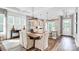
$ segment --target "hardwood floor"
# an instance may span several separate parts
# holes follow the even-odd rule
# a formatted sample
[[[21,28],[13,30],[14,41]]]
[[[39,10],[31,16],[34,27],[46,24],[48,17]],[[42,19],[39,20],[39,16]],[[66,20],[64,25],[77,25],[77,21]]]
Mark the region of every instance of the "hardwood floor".
[[[52,49],[55,45],[57,41],[56,39],[49,39],[48,42],[48,48],[43,51],[51,51]],[[24,48],[20,45],[19,45],[14,48],[8,50],[10,51],[26,51],[26,49]],[[1,45],[1,49],[2,51],[6,51],[6,50],[2,44]],[[29,51],[38,51],[40,50],[30,49],[32,50],[27,50]]]
[[[44,50],[47,51],[51,51],[54,47],[58,40],[56,39],[49,39],[48,42],[48,48]]]
[[[54,40],[56,39],[49,39],[48,44],[48,48],[43,51],[79,51],[79,47],[78,49],[75,44],[75,39],[74,39],[70,37],[69,37],[65,36],[67,37],[63,36],[59,39]],[[19,45],[18,46],[10,50],[11,51],[26,51],[26,49]],[[30,51],[34,51],[36,50],[32,50]]]
[[[60,40],[59,41],[59,45],[58,43],[56,51],[78,51],[79,49],[79,48],[76,47],[75,43],[75,39],[71,38],[73,37],[68,37],[62,36]]]

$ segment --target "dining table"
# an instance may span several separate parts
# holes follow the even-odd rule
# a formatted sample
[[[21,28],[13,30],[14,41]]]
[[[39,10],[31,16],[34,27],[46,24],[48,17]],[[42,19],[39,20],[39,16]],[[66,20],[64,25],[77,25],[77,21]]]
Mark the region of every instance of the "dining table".
[[[35,48],[35,42],[36,40],[40,40],[42,38],[43,34],[44,33],[32,32],[27,32],[28,37],[32,40],[33,40],[33,47],[32,47],[28,50],[32,49],[41,50],[37,48]]]

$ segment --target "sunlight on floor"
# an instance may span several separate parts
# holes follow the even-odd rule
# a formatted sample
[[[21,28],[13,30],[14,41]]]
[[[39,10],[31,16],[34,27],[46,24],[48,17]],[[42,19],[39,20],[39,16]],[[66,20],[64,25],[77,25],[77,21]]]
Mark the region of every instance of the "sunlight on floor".
[[[2,43],[6,50],[8,50],[13,48],[19,45],[19,40],[17,39],[15,40],[6,40],[2,41]]]
[[[69,39],[71,38],[63,38],[62,42],[61,42],[63,47],[65,48],[63,49],[68,49],[69,50],[73,48],[72,44],[72,40]]]

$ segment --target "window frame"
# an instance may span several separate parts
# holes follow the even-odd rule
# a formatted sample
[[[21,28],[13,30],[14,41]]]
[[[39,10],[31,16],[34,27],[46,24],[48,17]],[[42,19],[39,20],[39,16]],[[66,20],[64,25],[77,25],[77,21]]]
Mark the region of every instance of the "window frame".
[[[6,32],[6,25],[5,14],[0,14],[0,16],[3,16],[3,24],[2,22],[3,28],[3,32],[0,32],[0,34],[5,34]]]
[[[52,20],[47,22],[48,31],[51,32],[52,31],[56,31],[56,26],[57,28],[56,23],[56,21],[54,20],[55,21]],[[53,27],[50,28],[52,29],[49,29],[48,25],[49,27],[49,23],[52,23],[53,24],[53,22],[56,24],[51,26],[53,26]],[[55,26],[54,30],[53,29],[53,28]]]

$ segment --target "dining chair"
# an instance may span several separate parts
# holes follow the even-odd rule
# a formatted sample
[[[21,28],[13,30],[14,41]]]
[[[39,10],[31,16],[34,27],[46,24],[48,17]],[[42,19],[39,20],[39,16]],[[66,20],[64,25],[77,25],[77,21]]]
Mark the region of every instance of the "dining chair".
[[[21,30],[20,33],[20,45],[24,47],[25,48],[27,48],[27,39],[26,30]]]
[[[43,33],[42,37],[38,40],[36,40],[35,45],[35,47],[43,51],[44,50],[48,47],[48,36],[49,36],[48,32],[44,32],[46,33]]]
[[[33,45],[33,40],[30,39],[27,35],[27,34],[26,30],[21,30],[20,33],[20,43],[24,48],[28,49],[32,47]]]

